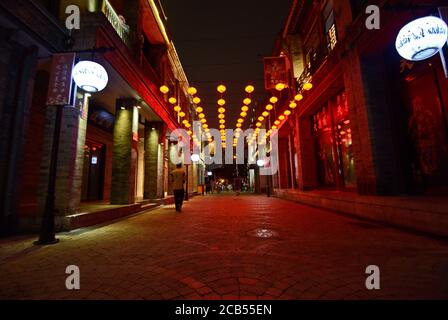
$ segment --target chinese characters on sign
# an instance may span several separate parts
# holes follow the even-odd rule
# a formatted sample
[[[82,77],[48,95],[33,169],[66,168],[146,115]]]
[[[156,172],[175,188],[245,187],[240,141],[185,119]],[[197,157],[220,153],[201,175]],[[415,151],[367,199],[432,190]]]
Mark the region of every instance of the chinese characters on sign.
[[[53,54],[52,64],[49,87],[47,99],[47,105],[52,106],[64,105],[69,105],[70,103],[72,92],[72,71],[75,59],[75,53],[66,53],[62,54]]]
[[[289,83],[289,80],[287,66],[287,61],[285,56],[278,57],[272,57],[264,58],[264,63],[265,85],[265,89],[268,90],[275,89],[276,84],[280,83],[287,84]]]

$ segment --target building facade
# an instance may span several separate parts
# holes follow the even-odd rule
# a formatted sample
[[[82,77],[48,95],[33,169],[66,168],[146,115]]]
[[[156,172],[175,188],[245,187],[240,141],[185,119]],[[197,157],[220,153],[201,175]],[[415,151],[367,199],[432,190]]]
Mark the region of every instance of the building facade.
[[[41,0],[21,1],[3,1],[0,5],[0,26],[2,30],[1,59],[0,117],[1,125],[0,164],[1,180],[0,185],[1,227],[3,235],[37,228],[46,202],[49,177],[49,167],[56,113],[56,108],[46,104],[53,55],[64,52],[76,52],[76,61],[92,60],[102,65],[108,73],[109,83],[103,91],[90,94],[77,87],[71,104],[64,107],[61,125],[56,177],[55,205],[56,225],[58,229],[67,229],[67,218],[80,214],[83,204],[96,203],[119,205],[133,204],[138,201],[162,199],[171,194],[169,175],[174,166],[168,157],[175,148],[176,142],[169,139],[171,132],[181,127],[189,126],[197,118],[191,96],[187,92],[189,85],[166,27],[162,8],[152,0],[45,1]],[[66,10],[69,5],[75,5],[81,10],[80,29],[68,31],[65,27],[65,21],[70,14]],[[199,173],[197,164],[189,166],[189,193],[197,192]],[[160,90],[161,85],[166,85],[170,91],[164,94]],[[176,103],[169,103],[169,98],[176,98]]]
[[[293,4],[282,35],[276,46],[275,55],[287,57],[290,79],[287,90],[269,92],[280,98],[276,106],[276,116],[289,109],[293,113],[283,120],[279,126],[280,172],[272,179],[275,190],[295,189],[301,191],[336,191],[366,195],[388,196],[399,195],[448,195],[448,133],[447,129],[448,83],[441,56],[437,55],[428,60],[413,62],[402,59],[395,48],[395,39],[401,28],[414,19],[430,15],[438,15],[444,1],[415,1],[410,5],[404,5],[397,1],[366,1],[332,0],[318,1],[296,0]],[[378,5],[381,14],[379,30],[369,30],[366,26],[366,19],[370,16],[364,11],[368,5]],[[312,88],[307,87],[311,82]]]

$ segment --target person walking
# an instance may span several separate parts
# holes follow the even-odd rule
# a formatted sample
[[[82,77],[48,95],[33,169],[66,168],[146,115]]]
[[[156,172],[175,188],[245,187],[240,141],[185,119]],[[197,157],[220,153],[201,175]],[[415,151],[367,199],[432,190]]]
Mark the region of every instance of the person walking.
[[[184,169],[182,168],[182,164],[176,164],[176,169],[172,171],[171,175],[172,179],[172,185],[174,196],[176,212],[181,212],[183,203],[185,190],[184,189],[185,177],[186,175]]]
[[[241,191],[242,178],[237,174],[235,174],[234,179],[234,183],[233,188],[235,192],[236,195],[239,196]]]

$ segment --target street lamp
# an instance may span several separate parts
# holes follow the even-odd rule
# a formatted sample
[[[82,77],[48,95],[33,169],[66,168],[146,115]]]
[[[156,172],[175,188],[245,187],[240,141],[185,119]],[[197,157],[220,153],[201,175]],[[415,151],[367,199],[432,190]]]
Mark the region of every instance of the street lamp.
[[[53,135],[52,147],[50,157],[48,186],[44,212],[42,217],[40,234],[38,240],[33,243],[36,245],[45,245],[54,244],[60,242],[55,237],[54,227],[55,223],[55,218],[54,214],[55,208],[55,199],[58,155],[59,151],[59,143],[61,130],[61,126],[64,104],[56,104],[56,117]],[[78,62],[74,67],[69,77],[69,80],[73,79],[77,87],[78,87],[86,92],[85,96],[90,96],[90,93],[100,92],[107,86],[109,78],[107,72],[103,66],[95,62],[86,60]]]
[[[189,199],[189,164],[186,164],[186,170],[187,168],[186,177],[186,188],[185,201],[188,201]],[[200,156],[197,154],[192,154],[191,157],[191,161],[196,162],[197,162],[200,160]]]
[[[200,160],[200,156],[197,154],[192,154],[191,159],[193,162],[198,162]]]

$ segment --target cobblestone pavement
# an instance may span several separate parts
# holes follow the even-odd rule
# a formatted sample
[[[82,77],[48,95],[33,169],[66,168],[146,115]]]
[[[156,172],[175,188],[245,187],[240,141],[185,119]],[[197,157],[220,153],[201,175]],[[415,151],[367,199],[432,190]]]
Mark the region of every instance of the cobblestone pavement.
[[[448,243],[328,212],[279,199],[248,195],[242,196],[222,195],[195,198],[186,203],[181,214],[175,214],[173,206],[167,206],[106,225],[58,235],[61,241],[57,246],[33,247],[31,237],[0,240],[0,298],[7,299],[252,299],[387,299],[448,298]],[[78,265],[81,273],[81,291],[68,291],[65,287],[65,270],[68,265]],[[381,270],[381,290],[370,291],[365,288],[365,270],[368,265],[378,265]]]

